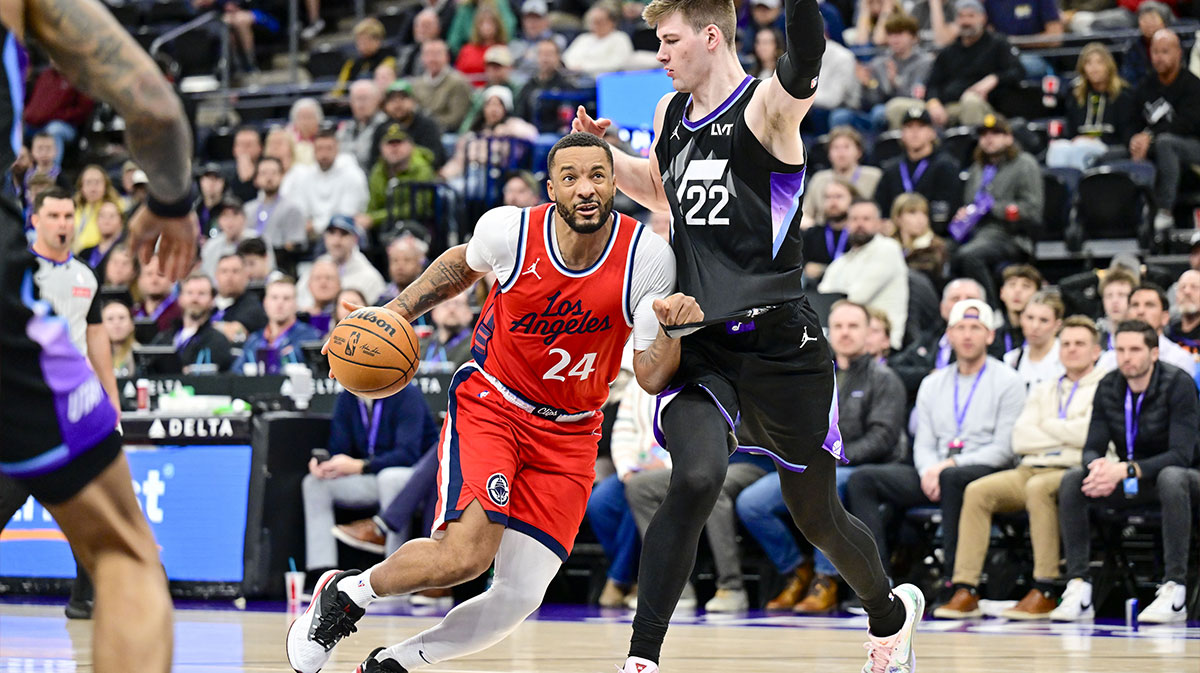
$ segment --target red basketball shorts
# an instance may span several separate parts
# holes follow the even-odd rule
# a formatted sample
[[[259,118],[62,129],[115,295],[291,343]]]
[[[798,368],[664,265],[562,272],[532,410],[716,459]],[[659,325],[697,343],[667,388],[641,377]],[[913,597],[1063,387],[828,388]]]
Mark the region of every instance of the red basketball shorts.
[[[565,561],[571,551],[591,493],[602,415],[571,423],[561,423],[535,416],[510,403],[472,363],[461,368],[453,378],[449,391],[448,411],[439,442],[438,515],[432,527],[436,533],[458,518],[473,500],[480,502],[490,520],[535,538]]]

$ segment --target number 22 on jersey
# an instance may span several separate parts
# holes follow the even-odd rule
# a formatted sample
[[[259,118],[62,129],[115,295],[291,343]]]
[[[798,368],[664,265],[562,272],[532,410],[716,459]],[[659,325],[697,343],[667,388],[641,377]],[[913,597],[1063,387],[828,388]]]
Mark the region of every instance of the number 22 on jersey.
[[[729,189],[723,184],[712,184],[725,179],[728,161],[714,159],[692,160],[688,165],[680,182],[679,190],[676,196],[685,215],[685,224],[690,225],[701,225],[722,226],[730,224],[729,217],[723,214],[730,199]]]

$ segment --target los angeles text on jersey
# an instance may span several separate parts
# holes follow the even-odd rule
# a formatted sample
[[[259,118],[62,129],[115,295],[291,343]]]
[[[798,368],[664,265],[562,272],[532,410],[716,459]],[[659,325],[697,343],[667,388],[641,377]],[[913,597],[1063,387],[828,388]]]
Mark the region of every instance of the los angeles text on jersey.
[[[563,299],[561,290],[546,298],[546,307],[541,313],[530,312],[513,321],[510,328],[511,332],[544,336],[543,343],[551,346],[562,334],[593,334],[611,330],[612,326],[607,315],[596,317],[591,309],[585,307],[582,300]]]

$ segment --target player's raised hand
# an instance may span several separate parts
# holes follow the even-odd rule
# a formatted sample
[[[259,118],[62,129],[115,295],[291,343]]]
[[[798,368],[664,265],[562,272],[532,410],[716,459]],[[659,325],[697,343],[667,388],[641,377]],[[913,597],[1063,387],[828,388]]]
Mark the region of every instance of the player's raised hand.
[[[178,218],[161,217],[150,212],[149,208],[143,206],[134,214],[129,223],[130,244],[135,255],[144,265],[154,256],[158,257],[161,270],[173,282],[186,276],[195,263],[199,228],[196,216],[192,214]]]
[[[658,299],[653,302],[653,309],[660,323],[665,326],[671,326],[703,322],[704,314],[694,297],[681,293],[677,293],[662,299]]]
[[[594,119],[588,114],[584,106],[580,105],[577,109],[577,115],[575,119],[572,123],[572,129],[576,132],[585,132],[603,138],[607,130],[612,124],[611,120],[606,118]]]

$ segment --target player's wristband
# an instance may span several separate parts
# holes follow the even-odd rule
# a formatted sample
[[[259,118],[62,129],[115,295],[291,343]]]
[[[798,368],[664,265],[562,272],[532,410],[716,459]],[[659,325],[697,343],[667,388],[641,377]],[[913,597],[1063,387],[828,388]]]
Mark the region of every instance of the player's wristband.
[[[165,202],[157,200],[152,194],[147,196],[146,204],[151,213],[159,217],[172,218],[184,217],[192,212],[197,198],[196,189],[194,185],[183,198],[173,202]]]

